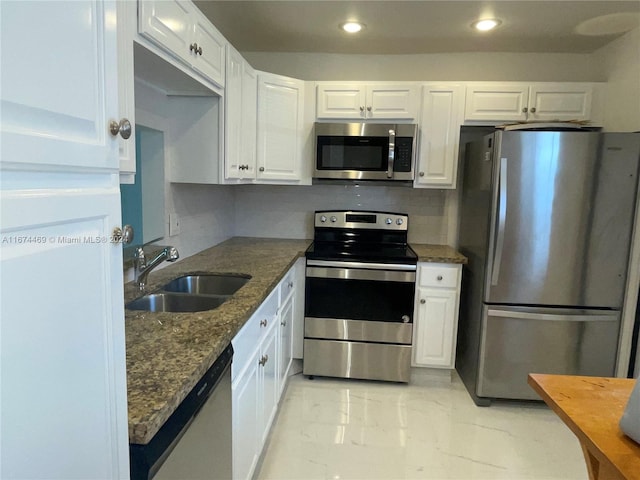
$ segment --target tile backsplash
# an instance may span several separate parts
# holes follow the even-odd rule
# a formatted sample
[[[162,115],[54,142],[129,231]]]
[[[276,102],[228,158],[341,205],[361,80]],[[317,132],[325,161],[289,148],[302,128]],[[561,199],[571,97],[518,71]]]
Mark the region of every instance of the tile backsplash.
[[[447,193],[443,190],[419,189],[389,186],[323,185],[303,186],[244,185],[235,187],[235,236],[251,236],[297,238],[313,238],[313,214],[315,210],[348,209],[374,210],[407,213],[409,217],[409,242],[425,243],[448,244],[448,217],[446,205]]]

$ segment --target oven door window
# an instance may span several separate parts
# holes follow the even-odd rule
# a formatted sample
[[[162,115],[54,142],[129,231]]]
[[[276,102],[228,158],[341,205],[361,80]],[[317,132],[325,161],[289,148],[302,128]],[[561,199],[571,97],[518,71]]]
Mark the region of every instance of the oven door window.
[[[388,166],[389,139],[385,137],[351,137],[329,136],[317,136],[317,170],[345,170],[368,171],[386,171]]]
[[[305,316],[309,317],[379,321],[386,322],[404,322],[407,316],[412,323],[415,286],[413,282],[394,282],[363,280],[353,280],[307,277],[306,286]]]

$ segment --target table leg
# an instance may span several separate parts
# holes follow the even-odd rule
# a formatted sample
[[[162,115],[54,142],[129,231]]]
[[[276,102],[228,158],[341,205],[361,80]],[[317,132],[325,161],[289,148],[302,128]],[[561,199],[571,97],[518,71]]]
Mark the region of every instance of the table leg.
[[[611,465],[600,462],[588,449],[585,445],[581,443],[581,447],[584,455],[590,480],[621,480],[622,478],[613,468]]]

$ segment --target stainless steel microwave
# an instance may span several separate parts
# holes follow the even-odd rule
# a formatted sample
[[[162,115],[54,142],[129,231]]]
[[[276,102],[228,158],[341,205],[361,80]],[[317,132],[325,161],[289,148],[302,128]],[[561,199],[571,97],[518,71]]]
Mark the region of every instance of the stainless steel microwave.
[[[417,125],[413,124],[344,123],[315,123],[316,160],[313,178],[323,180],[367,180],[390,181],[412,181],[414,177]]]

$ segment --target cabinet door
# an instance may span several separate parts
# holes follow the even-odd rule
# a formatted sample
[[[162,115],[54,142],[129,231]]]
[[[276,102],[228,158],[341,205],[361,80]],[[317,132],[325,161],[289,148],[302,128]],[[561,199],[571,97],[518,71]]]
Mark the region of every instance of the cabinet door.
[[[404,119],[411,120],[417,118],[419,105],[418,88],[416,85],[400,85],[382,85],[378,86],[374,85],[368,86],[366,90],[367,105],[366,106],[366,117],[374,119]]]
[[[139,33],[178,58],[190,65],[191,57],[190,46],[192,42],[193,32],[192,14],[194,7],[192,3],[176,0],[168,0],[156,1],[140,0],[138,4],[139,26]]]
[[[460,130],[460,126],[463,121],[464,89],[461,85],[442,86],[434,85],[425,85],[423,89],[423,105],[420,126],[420,143],[417,170],[416,187],[455,188],[458,162],[458,146]]]
[[[262,403],[261,399],[260,384],[261,367],[258,362],[260,358],[260,349],[258,348],[248,363],[248,367],[241,376],[236,379],[232,386],[232,403],[233,433],[232,437],[233,449],[233,480],[251,480],[262,446],[261,438],[262,430],[260,423]]]
[[[417,291],[416,319],[414,326],[414,364],[419,366],[442,367],[453,368],[454,362],[453,353],[454,353],[456,313],[457,307],[457,294],[455,289],[440,289],[419,287]]]
[[[278,396],[280,396],[286,384],[286,381],[292,360],[292,335],[294,304],[294,295],[291,295],[281,308],[280,315],[278,357],[279,357],[278,380]]]
[[[260,451],[266,441],[268,433],[276,412],[279,396],[277,373],[278,368],[277,345],[277,337],[278,329],[274,326],[263,342],[261,350],[262,355],[261,359],[263,364],[260,367],[261,393],[259,409],[260,413],[260,430],[257,437],[260,444]]]
[[[587,84],[568,84],[557,83],[553,84],[533,84],[530,91],[529,106],[529,119],[538,120],[560,120],[564,121],[571,120],[590,120],[592,97],[592,86]]]
[[[254,179],[256,176],[257,120],[257,75],[254,69],[246,62],[244,62],[242,76],[242,130],[240,148],[240,162],[243,166],[241,178],[246,179]]]
[[[527,105],[529,89],[527,85],[518,84],[498,83],[490,83],[486,84],[473,84],[468,86],[466,90],[465,115],[465,120],[494,121],[523,121],[527,119]]]
[[[192,52],[192,59],[191,64],[194,69],[198,71],[217,85],[221,87],[225,87],[225,46],[227,42],[222,35],[198,9],[194,9],[193,14],[193,41],[198,47],[197,52]]]
[[[135,20],[136,16],[136,2],[117,1],[117,11],[118,61],[118,84],[119,114],[121,118],[126,118],[131,126],[131,133],[129,139],[124,139],[120,135],[118,139],[119,147],[120,183],[134,183],[136,170],[135,131],[134,71],[133,56],[133,40],[136,30]]]
[[[0,350],[2,357],[2,421],[0,435],[2,439],[1,477],[62,479],[75,478],[123,478],[128,475],[128,445],[122,261],[122,245],[109,242],[112,227],[120,224],[120,197],[117,183],[109,188],[79,189],[76,185],[35,194],[33,189],[3,190],[0,199],[2,223],[0,230],[0,282],[2,286],[2,301],[0,307]]]
[[[81,169],[111,169],[118,172],[118,141],[109,134],[109,120],[120,120],[118,108],[117,53],[116,23],[111,21],[116,15],[115,2],[3,2],[1,19],[2,65],[2,85],[0,103],[2,114],[0,129],[2,150],[1,161],[4,167],[19,168],[23,165],[77,167]]]
[[[257,137],[258,147],[257,152],[258,180],[272,180],[299,181],[301,177],[300,163],[302,159],[301,137],[303,117],[303,103],[304,85],[303,81],[261,72],[258,76],[258,116]]]
[[[363,86],[356,84],[324,84],[320,83],[317,85],[316,100],[316,118],[321,119],[361,119],[365,118],[366,99],[366,92]]]
[[[230,179],[237,179],[242,178],[241,159],[240,161],[243,136],[242,126],[243,118],[242,102],[243,88],[243,64],[244,60],[237,50],[228,45],[226,73],[226,83],[224,99],[225,101],[225,135],[226,139],[225,146],[225,178]]]

